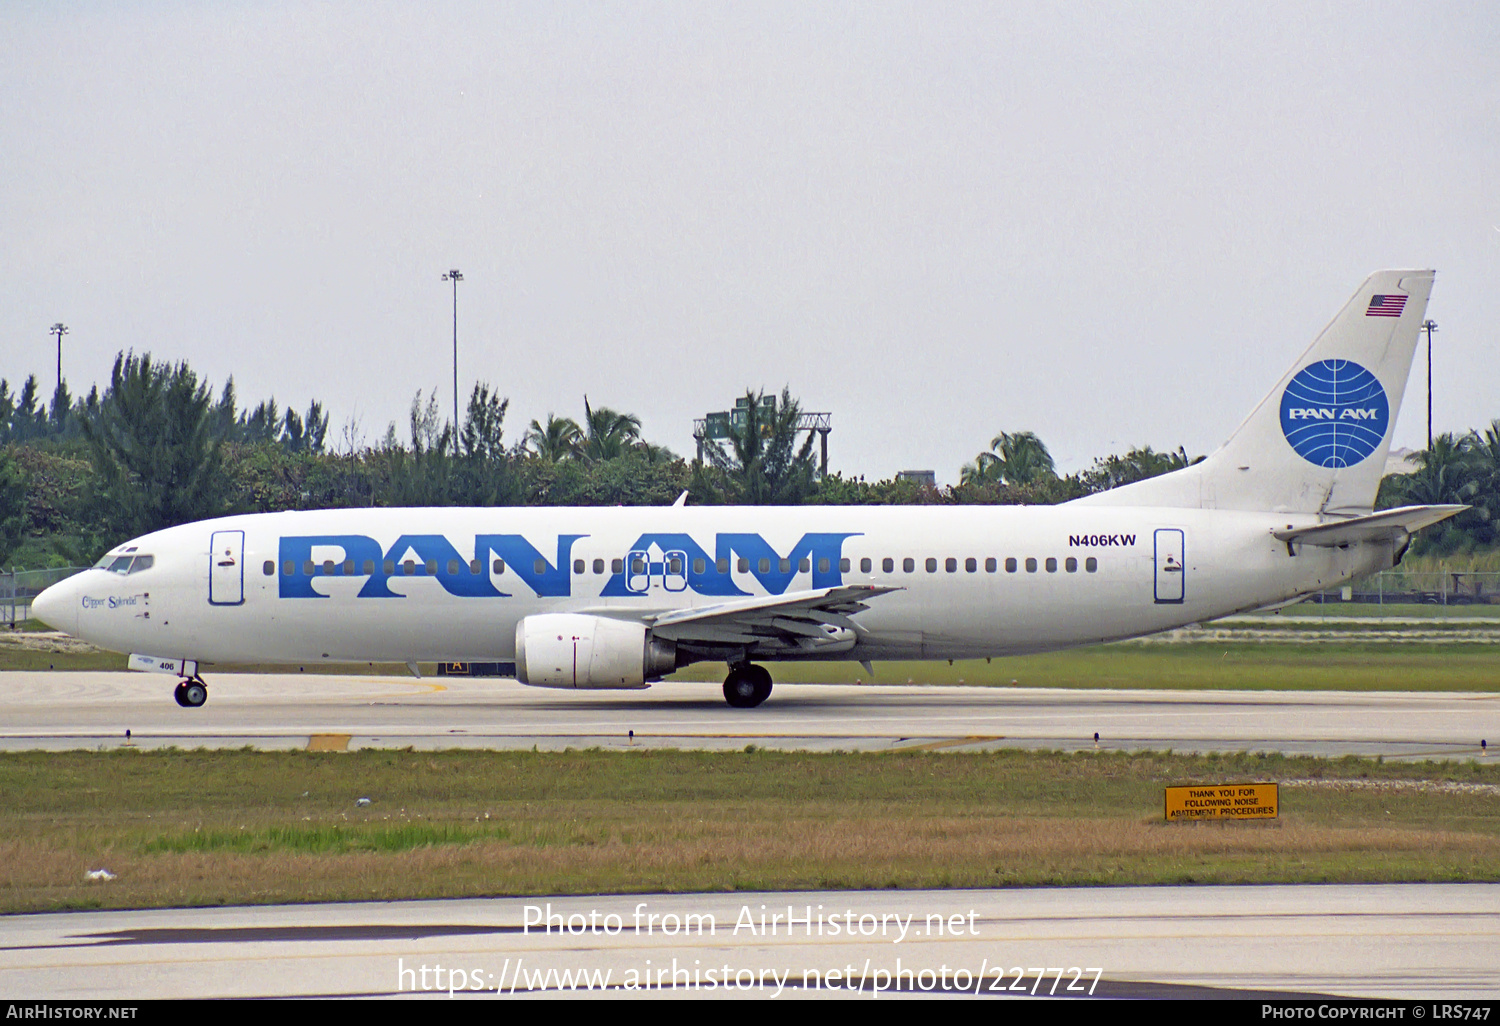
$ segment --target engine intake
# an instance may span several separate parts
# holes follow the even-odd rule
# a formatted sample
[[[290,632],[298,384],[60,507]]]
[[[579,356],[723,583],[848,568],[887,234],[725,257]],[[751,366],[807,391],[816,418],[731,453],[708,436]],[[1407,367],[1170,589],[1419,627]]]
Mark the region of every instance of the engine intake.
[[[523,618],[516,627],[516,679],[523,684],[540,687],[594,689],[641,689],[677,668],[676,647],[673,641],[652,637],[643,623],[579,614],[539,614]]]

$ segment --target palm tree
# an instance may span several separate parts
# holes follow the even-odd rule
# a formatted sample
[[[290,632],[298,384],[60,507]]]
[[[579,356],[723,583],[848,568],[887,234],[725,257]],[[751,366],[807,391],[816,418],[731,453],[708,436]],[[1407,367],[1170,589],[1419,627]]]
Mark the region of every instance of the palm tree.
[[[536,420],[531,421],[523,442],[524,447],[533,452],[545,462],[554,463],[577,456],[583,439],[583,432],[579,425],[570,418],[558,418],[549,413],[545,427]]]
[[[1043,442],[1031,431],[1011,433],[1002,432],[992,440],[990,451],[979,453],[974,462],[961,469],[961,483],[993,482],[1017,486],[1022,486],[1056,478],[1054,462]]]
[[[640,440],[641,421],[637,416],[618,412],[606,407],[592,408],[585,395],[585,410],[584,437],[580,446],[580,455],[593,462],[600,462],[617,458],[635,447]]]
[[[1478,489],[1478,483],[1474,480],[1473,467],[1467,438],[1460,438],[1451,432],[1435,436],[1429,449],[1414,453],[1412,457],[1419,465],[1417,470],[1405,476],[1401,486],[1403,500],[1410,503],[1427,505],[1467,503]]]
[[[753,505],[790,505],[800,503],[814,488],[815,460],[813,449],[815,434],[809,431],[799,449],[796,440],[801,405],[790,396],[789,388],[785,388],[775,406],[762,406],[764,393],[746,392],[747,405],[743,419],[731,424],[727,452],[723,441],[705,440],[703,451],[709,463],[724,473],[729,481],[732,501]]]

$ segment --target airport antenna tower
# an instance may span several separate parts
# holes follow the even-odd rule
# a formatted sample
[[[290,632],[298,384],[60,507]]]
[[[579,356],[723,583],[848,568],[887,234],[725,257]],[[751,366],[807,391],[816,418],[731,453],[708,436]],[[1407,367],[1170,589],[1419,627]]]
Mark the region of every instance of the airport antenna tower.
[[[458,407],[459,402],[458,391],[458,374],[457,315],[456,295],[457,283],[463,280],[463,276],[459,269],[452,269],[442,276],[442,280],[453,282],[453,394],[454,414],[453,418],[454,448],[456,452],[459,430]]]

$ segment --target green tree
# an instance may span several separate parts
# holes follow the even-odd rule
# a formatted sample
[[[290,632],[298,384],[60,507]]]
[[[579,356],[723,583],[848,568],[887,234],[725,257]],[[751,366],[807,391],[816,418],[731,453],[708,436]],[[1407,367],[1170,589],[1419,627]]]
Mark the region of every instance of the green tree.
[[[724,501],[749,505],[799,505],[816,492],[815,433],[810,431],[799,447],[797,440],[800,406],[785,387],[774,406],[762,406],[763,393],[746,392],[748,404],[742,419],[731,421],[729,438],[722,440],[705,440],[703,450],[707,462],[718,474],[714,476],[698,469],[693,476],[693,493],[712,502],[704,493],[713,488],[716,476],[722,483]]]
[[[226,513],[229,483],[222,471],[221,443],[211,438],[210,392],[184,362],[173,366],[153,362],[149,354],[120,354],[113,365],[111,382],[95,417],[83,423],[95,472],[94,494],[103,518],[112,530],[127,537]]]
[[[636,447],[640,440],[641,421],[638,416],[618,412],[607,407],[592,408],[585,395],[585,421],[583,426],[584,436],[578,449],[583,458],[595,462],[601,462],[618,458]]]
[[[1202,461],[1203,457],[1189,458],[1181,446],[1175,451],[1160,453],[1148,446],[1141,448],[1133,448],[1125,454],[1096,458],[1092,467],[1081,475],[1081,481],[1089,492],[1103,491],[1178,470]]]
[[[974,462],[961,468],[960,479],[962,483],[992,482],[1015,486],[1025,486],[1056,478],[1055,464],[1046,447],[1035,433],[1027,431],[1011,433],[1002,432],[991,441],[990,451],[979,453]]]
[[[452,498],[455,503],[474,506],[512,505],[519,501],[520,489],[504,444],[504,421],[509,401],[492,392],[488,383],[477,383],[471,393],[458,446],[455,488]]]
[[[4,564],[20,545],[25,536],[28,519],[28,509],[27,500],[29,488],[28,476],[10,453],[0,450],[0,565]]]
[[[532,420],[523,441],[524,448],[546,463],[556,463],[577,456],[583,437],[583,431],[577,423],[570,418],[559,418],[549,413],[545,426],[539,424],[537,420]]]

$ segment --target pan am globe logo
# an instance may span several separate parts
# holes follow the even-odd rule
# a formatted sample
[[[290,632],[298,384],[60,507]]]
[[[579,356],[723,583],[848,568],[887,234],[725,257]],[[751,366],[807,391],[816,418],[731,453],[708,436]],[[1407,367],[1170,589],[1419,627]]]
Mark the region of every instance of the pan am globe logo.
[[[1319,467],[1342,468],[1354,466],[1372,455],[1384,437],[1390,417],[1386,394],[1376,375],[1362,366],[1349,360],[1330,359],[1311,364],[1296,374],[1283,392],[1280,411],[1281,425],[1286,440],[1300,456]]]

